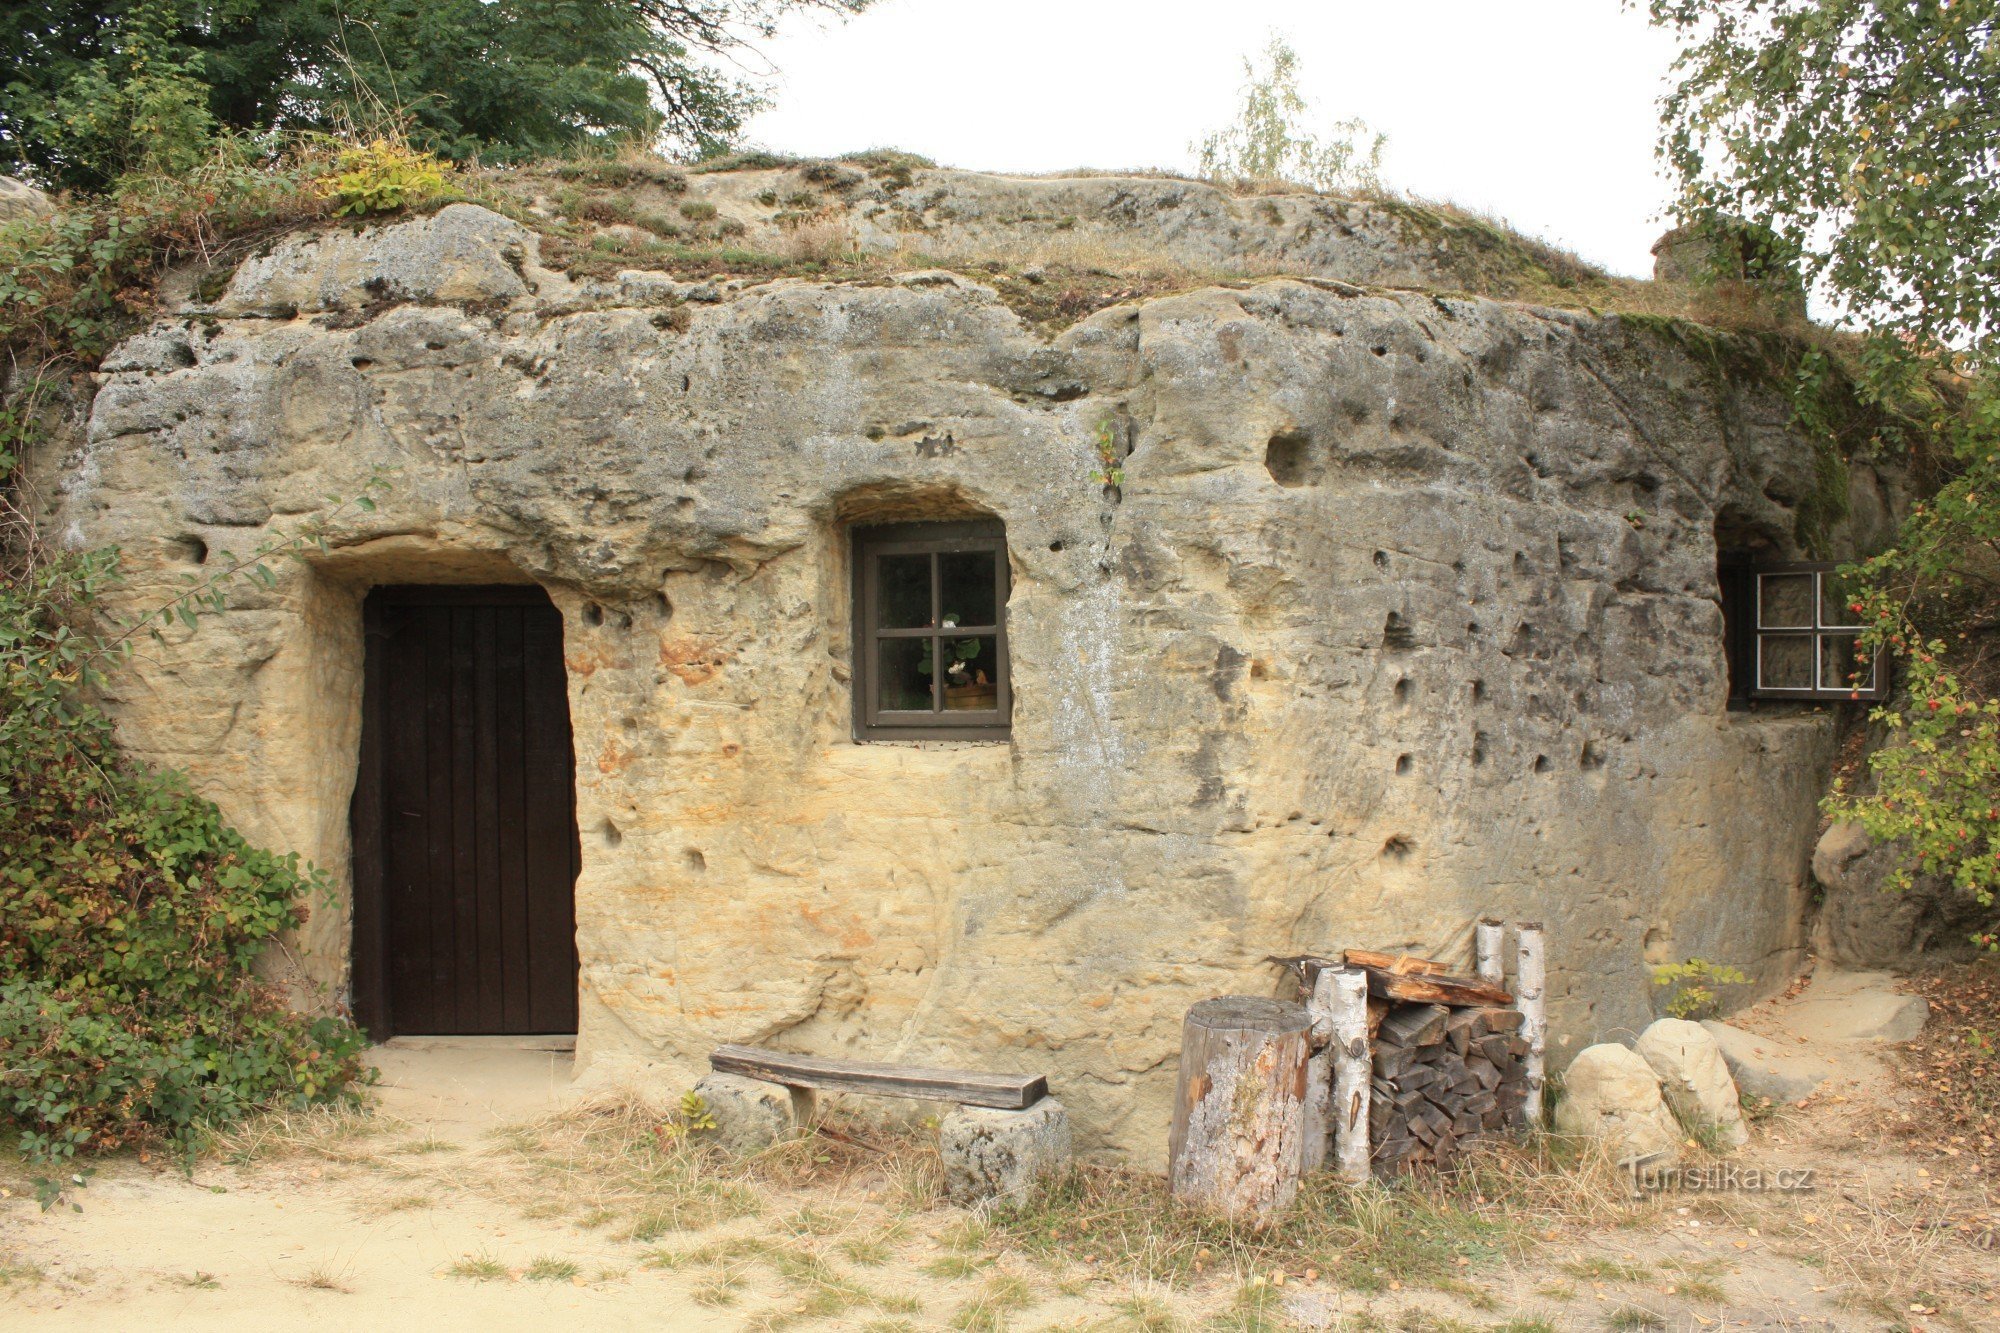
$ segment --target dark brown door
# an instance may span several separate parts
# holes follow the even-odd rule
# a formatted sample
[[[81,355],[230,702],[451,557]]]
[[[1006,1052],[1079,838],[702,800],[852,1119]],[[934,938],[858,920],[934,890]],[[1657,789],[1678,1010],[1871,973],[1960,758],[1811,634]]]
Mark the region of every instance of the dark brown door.
[[[559,613],[538,587],[390,587],[373,590],[365,603],[366,648],[362,747],[353,814],[355,856],[354,1005],[356,1019],[378,1041],[399,1034],[521,1034],[574,1032],[578,1013],[573,887],[580,859],[573,794],[573,756]]]

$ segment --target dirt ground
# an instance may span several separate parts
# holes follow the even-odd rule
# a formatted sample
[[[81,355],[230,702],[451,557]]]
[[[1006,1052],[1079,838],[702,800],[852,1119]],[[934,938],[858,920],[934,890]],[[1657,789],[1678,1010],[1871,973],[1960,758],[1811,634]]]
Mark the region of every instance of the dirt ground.
[[[659,1130],[660,1116],[627,1105],[567,1106],[568,1052],[510,1043],[400,1041],[377,1052],[382,1079],[369,1114],[277,1116],[236,1136],[193,1164],[114,1156],[52,1210],[40,1208],[25,1165],[0,1164],[0,1326],[45,1328],[714,1329],[1502,1329],[2000,1329],[2000,1217],[1992,1158],[1947,1129],[1933,1132],[1916,1067],[1876,1043],[1827,1042],[1786,1023],[1795,995],[1733,1020],[1829,1067],[1830,1082],[1806,1102],[1759,1117],[1732,1188],[1636,1196],[1613,1170],[1583,1160],[1537,1174],[1516,1153],[1453,1185],[1338,1197],[1344,1228],[1234,1246],[1175,1218],[1151,1182],[1102,1172],[1031,1212],[986,1216],[941,1204],[921,1133],[869,1121],[863,1106],[823,1136],[746,1166],[716,1162]],[[1776,1170],[1812,1172],[1809,1188],[1769,1189]]]

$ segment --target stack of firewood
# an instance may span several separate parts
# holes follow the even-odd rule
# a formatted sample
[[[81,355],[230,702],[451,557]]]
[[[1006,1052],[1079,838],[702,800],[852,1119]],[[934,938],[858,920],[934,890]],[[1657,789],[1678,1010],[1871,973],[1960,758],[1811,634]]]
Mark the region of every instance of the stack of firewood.
[[[1528,1040],[1522,1031],[1523,1017],[1508,992],[1489,980],[1449,975],[1443,964],[1426,959],[1349,949],[1344,964],[1366,973],[1369,993],[1369,1040],[1372,1068],[1369,1114],[1370,1165],[1378,1177],[1391,1177],[1422,1165],[1448,1165],[1468,1141],[1517,1129],[1526,1122]]]
[[[1370,1108],[1371,1162],[1377,1176],[1392,1176],[1423,1164],[1448,1165],[1467,1141],[1522,1126],[1527,1092],[1524,1062],[1528,1047],[1519,1030],[1523,1017],[1517,1010],[1495,1006],[1455,1007],[1438,1004],[1394,1004],[1389,1008],[1372,1042],[1373,1073]]]

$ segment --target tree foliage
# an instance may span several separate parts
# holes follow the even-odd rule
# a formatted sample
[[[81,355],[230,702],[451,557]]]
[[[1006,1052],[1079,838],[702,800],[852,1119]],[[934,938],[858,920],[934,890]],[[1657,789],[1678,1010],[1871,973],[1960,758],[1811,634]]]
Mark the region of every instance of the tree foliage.
[[[1895,328],[1925,342],[1974,350],[1989,359],[2000,315],[2000,53],[1997,0],[1651,0],[1652,18],[1683,37],[1675,87],[1666,100],[1662,153],[1684,187],[1684,213],[1734,215],[1770,228],[1848,311],[1872,325]]]
[[[634,137],[688,154],[709,155],[728,147],[759,102],[753,86],[718,65],[740,55],[789,13],[857,13],[869,0],[116,0],[101,4],[49,0],[0,11],[0,157],[54,185],[97,190],[132,171],[169,170],[199,159],[212,132],[328,131],[344,124],[376,128],[385,118],[404,123],[415,147],[451,158],[502,161],[569,152],[594,141]]]
[[[1937,874],[1989,907],[2000,890],[2000,682],[1991,660],[2000,618],[2000,86],[2000,0],[1650,0],[1651,17],[1683,39],[1676,86],[1665,101],[1661,154],[1680,180],[1682,216],[1699,224],[1734,218],[1768,230],[1861,334],[1850,365],[1858,391],[1895,426],[1873,438],[1872,448],[1920,453],[1942,473],[1937,491],[1913,509],[1892,547],[1860,562],[1853,611],[1869,629],[1866,644],[1889,649],[1902,669],[1897,698],[1872,714],[1892,735],[1869,759],[1869,782],[1835,788],[1828,810],[1905,849],[1904,885],[1913,873]]]
[[[1352,193],[1380,188],[1380,165],[1386,138],[1358,118],[1330,122],[1324,135],[1309,128],[1313,110],[1299,87],[1299,58],[1283,37],[1273,37],[1264,55],[1264,69],[1245,61],[1245,83],[1235,121],[1189,147],[1197,156],[1201,176],[1222,184],[1292,183],[1331,193]]]

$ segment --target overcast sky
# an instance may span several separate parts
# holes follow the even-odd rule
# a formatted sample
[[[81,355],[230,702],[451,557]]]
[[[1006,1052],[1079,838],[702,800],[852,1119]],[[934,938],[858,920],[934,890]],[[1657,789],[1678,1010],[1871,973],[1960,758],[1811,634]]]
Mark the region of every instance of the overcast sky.
[[[1648,276],[1667,192],[1655,163],[1656,102],[1674,45],[1615,0],[1100,0],[881,0],[845,25],[798,20],[762,49],[776,69],[773,107],[751,122],[751,140],[774,150],[820,155],[876,146],[904,147],[952,166],[1010,172],[1122,166],[1191,167],[1190,141],[1230,120],[1243,79],[1242,61],[1281,31],[1301,57],[1304,87],[1328,119],[1358,114],[1389,136],[1383,172],[1390,186],[1488,211],[1619,273]]]

